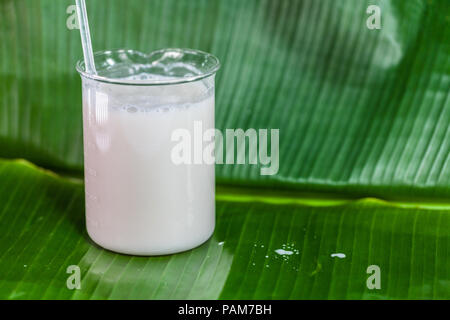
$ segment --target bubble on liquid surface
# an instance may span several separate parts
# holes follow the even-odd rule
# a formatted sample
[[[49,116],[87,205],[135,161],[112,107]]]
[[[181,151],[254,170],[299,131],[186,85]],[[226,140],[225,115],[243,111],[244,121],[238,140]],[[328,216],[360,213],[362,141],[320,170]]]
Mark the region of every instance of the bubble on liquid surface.
[[[346,255],[343,253],[332,253],[331,256],[332,258],[336,257],[341,259],[346,258]]]
[[[127,112],[130,113],[135,113],[139,110],[137,108],[133,106],[130,106],[126,108]]]
[[[158,74],[154,74],[142,72],[142,73],[137,74],[121,78],[119,79],[124,80],[132,80],[136,81],[141,80],[145,81],[148,80],[152,80],[165,81],[172,80],[175,78],[171,76],[162,75]]]

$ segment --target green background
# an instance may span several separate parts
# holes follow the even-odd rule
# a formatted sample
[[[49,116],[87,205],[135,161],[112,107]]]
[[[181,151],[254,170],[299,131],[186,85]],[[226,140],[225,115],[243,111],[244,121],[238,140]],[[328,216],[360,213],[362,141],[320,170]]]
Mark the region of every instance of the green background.
[[[215,235],[206,245],[185,254],[155,258],[132,258],[103,251],[90,243],[84,231],[84,203],[81,180],[82,152],[81,81],[73,66],[82,55],[79,32],[67,28],[69,0],[0,0],[0,159],[0,229],[0,298],[299,298],[450,298],[449,256],[450,224],[450,3],[445,0],[372,1],[358,0],[129,0],[87,0],[94,50],[126,48],[147,52],[166,47],[198,48],[218,56],[223,66],[217,75],[216,118],[217,128],[255,128],[280,129],[279,174],[260,177],[258,165],[217,166],[217,203],[218,223]],[[65,286],[65,268],[72,263],[82,268],[83,290],[70,292]],[[378,264],[382,271],[382,290],[366,289],[366,268],[371,264]],[[381,6],[382,29],[370,31],[366,26],[368,4]],[[300,252],[284,259],[273,251],[288,243]],[[331,258],[330,253],[343,251],[346,259]],[[24,158],[38,166],[22,161],[6,160]]]

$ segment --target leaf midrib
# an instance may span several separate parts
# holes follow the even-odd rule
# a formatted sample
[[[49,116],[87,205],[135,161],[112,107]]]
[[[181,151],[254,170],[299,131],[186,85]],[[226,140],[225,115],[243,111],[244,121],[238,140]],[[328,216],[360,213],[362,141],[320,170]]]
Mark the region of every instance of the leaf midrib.
[[[227,184],[223,184],[216,185],[216,200],[224,202],[258,202],[279,205],[296,205],[314,207],[328,207],[341,206],[357,202],[367,204],[389,206],[403,208],[412,208],[434,210],[450,210],[450,200],[424,199],[403,199],[399,198],[385,199],[370,196],[360,197],[339,193],[304,192],[287,189],[278,189],[256,186],[252,187]],[[67,172],[57,172],[50,169],[41,167],[25,159],[8,159],[0,158],[0,162],[19,164],[44,174],[52,178],[72,184],[80,186],[84,186],[83,175],[78,173],[75,174]]]

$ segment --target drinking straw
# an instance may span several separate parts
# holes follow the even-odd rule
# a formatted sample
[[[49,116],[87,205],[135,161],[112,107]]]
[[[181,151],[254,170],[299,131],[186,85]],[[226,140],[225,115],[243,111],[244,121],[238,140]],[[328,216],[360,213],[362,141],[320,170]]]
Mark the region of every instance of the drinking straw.
[[[76,0],[77,13],[80,29],[84,59],[85,61],[85,72],[92,74],[97,74],[95,67],[95,64],[93,54],[92,45],[89,26],[87,13],[86,8],[85,0]]]

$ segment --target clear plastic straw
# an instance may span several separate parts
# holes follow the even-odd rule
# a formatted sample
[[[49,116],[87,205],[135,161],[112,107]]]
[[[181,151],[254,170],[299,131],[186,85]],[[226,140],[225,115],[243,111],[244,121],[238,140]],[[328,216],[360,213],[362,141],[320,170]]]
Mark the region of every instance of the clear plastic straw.
[[[86,8],[85,0],[76,0],[76,5],[81,37],[86,71],[87,73],[96,74],[95,64],[93,54],[92,45],[89,26],[87,13]]]

